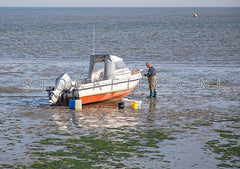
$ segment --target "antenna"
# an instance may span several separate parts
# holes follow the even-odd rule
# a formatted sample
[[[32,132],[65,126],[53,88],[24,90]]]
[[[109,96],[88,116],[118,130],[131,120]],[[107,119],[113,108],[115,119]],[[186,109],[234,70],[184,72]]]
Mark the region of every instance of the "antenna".
[[[93,27],[93,55],[95,55],[95,22],[94,20]]]

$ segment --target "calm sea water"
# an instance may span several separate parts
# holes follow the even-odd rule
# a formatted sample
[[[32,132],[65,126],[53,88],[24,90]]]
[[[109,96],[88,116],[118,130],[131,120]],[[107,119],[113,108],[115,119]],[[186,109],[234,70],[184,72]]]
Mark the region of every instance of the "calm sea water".
[[[3,156],[0,160],[0,164],[17,165],[25,165],[32,164],[31,156],[23,160],[21,156],[25,157],[30,145],[37,139],[53,136],[47,131],[52,130],[65,131],[69,133],[79,129],[75,126],[80,126],[84,128],[100,128],[103,133],[108,128],[114,127],[129,126],[138,128],[149,126],[155,128],[180,130],[197,121],[206,122],[238,117],[240,116],[240,87],[240,8],[0,8],[0,124],[1,128],[0,139],[0,151]],[[145,64],[149,60],[157,70],[158,88],[158,98],[153,102],[145,97],[148,93],[147,79],[143,79],[130,97],[143,101],[142,109],[135,112],[129,109],[123,113],[118,111],[116,105],[99,112],[92,104],[80,113],[71,112],[66,108],[58,108],[49,106],[45,86],[54,85],[54,81],[59,74],[67,72],[73,80],[87,76],[89,55],[93,53],[93,25],[95,21],[96,38],[95,53],[109,53],[122,57],[130,68],[141,68],[146,69]],[[153,168],[160,165],[172,168],[201,168],[206,167],[215,168],[220,162],[216,159],[217,155],[202,148],[207,141],[220,138],[213,130],[217,128],[230,130],[236,134],[240,134],[236,129],[239,125],[229,129],[227,122],[216,122],[207,127],[198,127],[193,133],[190,129],[182,133],[175,133],[177,141],[160,143],[159,149],[165,157],[162,161],[149,160],[145,159],[145,163],[140,163],[138,167]],[[70,120],[73,115],[80,120],[76,123]],[[195,12],[199,15],[196,19],[192,16]],[[46,126],[46,121],[54,124]],[[134,159],[139,162],[143,159]],[[133,166],[130,161],[129,167]],[[43,135],[38,135],[39,131]],[[192,158],[191,163],[188,158]]]

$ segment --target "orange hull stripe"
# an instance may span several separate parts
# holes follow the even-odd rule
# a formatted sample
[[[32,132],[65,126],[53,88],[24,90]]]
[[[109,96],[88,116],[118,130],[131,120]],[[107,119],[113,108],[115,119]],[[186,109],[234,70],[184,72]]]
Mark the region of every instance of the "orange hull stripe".
[[[82,104],[85,104],[97,102],[111,100],[115,100],[123,98],[129,94],[134,88],[131,89],[126,91],[118,92],[112,92],[101,94],[89,96],[82,97],[78,98],[82,100]]]

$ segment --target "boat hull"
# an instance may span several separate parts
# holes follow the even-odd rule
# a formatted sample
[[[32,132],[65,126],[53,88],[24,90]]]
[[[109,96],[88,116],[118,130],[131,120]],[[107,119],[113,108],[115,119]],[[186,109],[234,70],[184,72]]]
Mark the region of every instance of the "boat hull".
[[[124,91],[112,92],[105,93],[94,95],[77,98],[82,100],[82,104],[86,104],[91,103],[98,102],[102,101],[115,100],[121,99],[127,96],[134,88],[132,88],[132,89]]]
[[[79,87],[80,88],[75,88],[74,91],[69,92],[60,97],[57,103],[59,105],[68,105],[69,101],[73,99],[81,99],[82,103],[82,104],[86,104],[104,101],[121,99],[125,97],[130,93],[132,92],[139,82],[140,78],[139,77],[141,76],[136,76],[136,78],[123,80],[117,80],[113,81],[113,80],[104,81],[88,84],[84,84]]]
[[[135,89],[133,87],[132,89],[123,91],[110,92],[98,94],[96,95],[92,95],[81,97],[76,97],[74,98],[82,101],[82,104],[86,104],[98,102],[105,101],[113,100],[117,100],[121,99],[125,97]],[[69,101],[72,100],[72,97],[62,97],[57,101],[56,105],[60,105],[64,106],[69,105]]]

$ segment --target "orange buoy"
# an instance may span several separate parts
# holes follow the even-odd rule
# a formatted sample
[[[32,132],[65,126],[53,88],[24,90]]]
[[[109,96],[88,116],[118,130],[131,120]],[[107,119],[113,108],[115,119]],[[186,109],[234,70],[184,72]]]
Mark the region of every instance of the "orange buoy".
[[[195,12],[193,16],[196,17],[197,17],[197,14]]]

